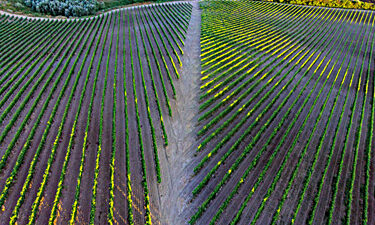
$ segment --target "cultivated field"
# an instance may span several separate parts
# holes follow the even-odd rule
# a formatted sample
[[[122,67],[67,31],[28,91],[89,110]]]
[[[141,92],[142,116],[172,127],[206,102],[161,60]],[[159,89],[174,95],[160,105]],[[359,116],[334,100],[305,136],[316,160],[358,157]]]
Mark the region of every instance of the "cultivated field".
[[[249,1],[200,1],[202,12],[201,39],[201,61],[202,65],[200,105],[197,152],[199,163],[194,167],[195,176],[191,181],[193,200],[190,224],[375,224],[374,173],[374,128],[375,26],[375,12],[369,11],[347,10],[298,6]]]
[[[160,224],[159,203],[155,187],[163,178],[158,155],[169,144],[163,118],[172,117],[171,103],[176,95],[174,83],[179,77],[184,41],[191,15],[192,5],[188,3],[172,3],[115,11],[94,18],[75,20],[39,20],[2,15],[0,19],[0,141],[0,219],[2,224],[53,224],[107,224]]]
[[[117,10],[93,18],[70,20],[35,19],[0,15],[0,224],[177,224],[375,224],[374,128],[375,104],[375,12],[301,6],[255,1],[194,1],[178,2]]]

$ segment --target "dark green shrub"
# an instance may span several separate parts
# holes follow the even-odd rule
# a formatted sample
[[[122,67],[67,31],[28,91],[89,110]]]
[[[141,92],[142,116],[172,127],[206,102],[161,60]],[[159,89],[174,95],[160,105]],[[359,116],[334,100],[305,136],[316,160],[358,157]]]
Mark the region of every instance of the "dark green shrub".
[[[93,14],[104,6],[95,0],[38,0],[24,0],[25,5],[31,8],[35,11],[42,13],[50,14],[54,16],[61,15],[68,17],[74,16],[75,17],[88,15]]]

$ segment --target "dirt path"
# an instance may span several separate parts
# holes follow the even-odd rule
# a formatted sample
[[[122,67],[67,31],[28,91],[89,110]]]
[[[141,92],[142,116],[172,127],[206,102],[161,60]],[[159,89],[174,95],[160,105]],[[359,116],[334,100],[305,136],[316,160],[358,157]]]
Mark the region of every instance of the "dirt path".
[[[189,200],[183,192],[184,188],[187,184],[192,171],[191,165],[194,157],[195,135],[194,127],[197,121],[198,109],[198,102],[200,67],[200,13],[198,1],[192,1],[193,9],[185,43],[184,52],[182,59],[183,68],[180,71],[181,78],[175,82],[177,95],[176,101],[172,101],[173,116],[165,119],[167,133],[169,140],[169,145],[164,152],[159,155],[161,162],[161,168],[163,180],[159,186],[160,200],[161,204],[162,224],[186,224],[188,220],[183,213],[187,206]]]

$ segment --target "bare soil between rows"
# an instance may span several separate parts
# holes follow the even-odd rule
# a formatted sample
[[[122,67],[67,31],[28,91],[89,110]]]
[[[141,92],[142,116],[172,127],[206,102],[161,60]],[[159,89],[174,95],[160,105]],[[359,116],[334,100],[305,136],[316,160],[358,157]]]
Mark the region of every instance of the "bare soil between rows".
[[[199,92],[200,62],[200,15],[198,1],[191,2],[193,9],[192,14],[185,42],[184,55],[182,58],[182,67],[180,70],[180,78],[176,83],[176,89],[177,99],[171,102],[172,111],[173,116],[166,119],[167,134],[169,139],[169,145],[164,152],[159,155],[160,159],[161,169],[163,172],[163,180],[158,189],[160,196],[162,224],[186,224],[188,220],[185,211],[188,207],[191,190],[185,190],[193,171],[194,157],[196,138],[195,125],[197,121]]]

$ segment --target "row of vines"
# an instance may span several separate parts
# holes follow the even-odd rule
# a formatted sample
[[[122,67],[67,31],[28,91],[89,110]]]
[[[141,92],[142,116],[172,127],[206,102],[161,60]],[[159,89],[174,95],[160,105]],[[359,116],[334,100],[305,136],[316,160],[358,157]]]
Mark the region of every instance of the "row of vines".
[[[159,157],[168,145],[168,140],[164,118],[173,116],[171,105],[176,96],[174,82],[178,79],[185,38],[193,6],[187,2],[146,6],[114,11],[89,19],[65,20],[37,20],[6,15],[0,16],[0,157],[0,216],[2,223],[17,224],[81,224],[145,224],[160,223],[158,197],[151,191],[163,178]]]
[[[253,1],[203,1],[199,4],[202,10],[201,41],[201,76],[200,115],[198,121],[197,163],[194,169],[194,181],[196,185],[192,192],[192,202],[196,207],[189,220],[191,224],[375,224],[374,165],[373,151],[375,62],[374,54],[375,30],[375,12],[365,11],[296,6]]]

